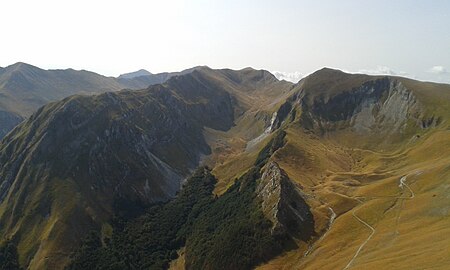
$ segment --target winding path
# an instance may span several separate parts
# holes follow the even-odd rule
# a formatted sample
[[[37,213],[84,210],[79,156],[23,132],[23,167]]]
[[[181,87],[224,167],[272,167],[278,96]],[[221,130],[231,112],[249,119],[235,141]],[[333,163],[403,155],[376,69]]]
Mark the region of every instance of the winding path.
[[[343,270],[348,269],[359,254],[363,248],[369,241],[372,238],[376,231],[372,226],[360,218],[355,214],[356,210],[353,210],[352,214],[354,218],[371,230],[371,233],[367,239],[361,244],[356,252],[352,258]]]
[[[365,241],[361,244],[352,258],[348,263],[343,270],[349,269],[351,265],[360,253],[361,251],[364,247],[370,240],[372,238],[376,231],[374,227],[373,227],[369,224],[356,215],[356,209],[352,211],[352,213],[353,217],[365,226],[371,230],[371,233]],[[402,196],[398,197],[389,196],[383,197],[379,196],[370,198],[390,198],[401,199],[402,203],[401,207],[403,204],[403,200],[406,199],[412,199],[416,196],[415,195],[413,191],[406,183],[407,175],[400,177],[399,184],[399,188],[403,189],[405,186],[409,191],[411,196],[407,197]],[[396,227],[396,231],[398,234],[397,227],[398,223],[399,223],[400,214],[401,208],[397,217]],[[357,202],[363,203],[363,201],[358,198],[355,199],[359,201]],[[415,174],[418,175],[418,173]]]

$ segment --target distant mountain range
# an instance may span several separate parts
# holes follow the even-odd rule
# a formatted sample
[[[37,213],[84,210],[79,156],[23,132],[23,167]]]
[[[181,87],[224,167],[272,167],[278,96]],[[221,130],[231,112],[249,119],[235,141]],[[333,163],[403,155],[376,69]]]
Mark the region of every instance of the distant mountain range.
[[[117,79],[117,81],[128,88],[135,89],[145,88],[150,85],[159,84],[163,83],[172,77],[175,76],[187,74],[202,67],[194,67],[180,72],[165,72],[156,74],[152,74],[145,70],[141,70],[134,72],[126,74],[120,75]]]
[[[184,72],[110,78],[84,71],[45,71],[22,63],[0,70],[5,97],[17,105],[8,107],[8,117],[27,117],[0,141],[0,236],[0,260],[29,269],[345,269],[353,268],[382,269],[446,269],[449,259],[447,248],[450,243],[450,202],[448,194],[450,183],[450,85],[422,82],[400,77],[351,74],[328,68],[319,70],[296,83],[281,81],[268,71],[249,68],[238,70],[197,67]],[[48,102],[33,113],[32,105]],[[141,89],[134,89],[133,85],[146,85]],[[149,85],[149,80],[163,82]]]
[[[163,83],[172,76],[188,73],[196,69],[194,68],[180,72],[155,74],[143,71],[122,75],[117,78],[107,77],[88,71],[77,71],[72,69],[62,70],[44,70],[28,64],[22,63],[17,63],[0,70],[0,139],[2,137],[25,118],[29,117],[34,112],[40,107],[50,102],[59,100],[65,97],[76,94],[96,94],[105,92],[116,91],[123,89],[141,89],[153,84]]]

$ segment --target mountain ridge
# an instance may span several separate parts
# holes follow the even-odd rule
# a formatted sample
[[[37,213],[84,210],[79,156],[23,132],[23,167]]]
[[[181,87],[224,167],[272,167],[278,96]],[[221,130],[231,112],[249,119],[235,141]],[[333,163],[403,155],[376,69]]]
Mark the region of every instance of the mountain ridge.
[[[411,233],[408,226],[431,238],[434,232],[415,223],[415,218],[425,223],[433,221],[437,224],[433,229],[446,233],[445,213],[434,212],[434,205],[446,210],[442,187],[448,174],[448,132],[450,109],[450,86],[416,81],[399,77],[350,74],[330,69],[322,69],[294,84],[277,80],[270,72],[245,68],[238,71],[227,69],[217,70],[203,67],[186,74],[172,77],[163,83],[140,90],[124,90],[91,96],[75,95],[42,107],[0,141],[0,231],[18,247],[20,264],[35,269],[68,264],[68,255],[90,229],[100,232],[103,240],[111,236],[111,218],[142,211],[155,202],[161,203],[175,197],[185,179],[200,165],[207,164],[217,181],[214,188],[218,200],[202,213],[193,238],[186,242],[185,267],[216,265],[220,257],[218,245],[211,249],[200,239],[221,239],[228,255],[234,254],[244,261],[246,256],[233,252],[238,230],[256,227],[252,222],[266,222],[259,218],[251,219],[230,204],[250,201],[275,224],[282,219],[302,224],[296,217],[304,215],[311,222],[303,224],[305,231],[296,238],[282,242],[292,245],[274,258],[267,252],[265,244],[247,265],[268,269],[280,267],[288,268],[331,269],[346,266],[366,233],[352,213],[373,226],[378,223],[385,234],[376,234],[357,263],[375,268],[386,263],[379,251],[369,245],[382,245],[395,227],[402,232],[388,250],[410,245]],[[404,174],[410,176],[408,184],[422,203],[419,210],[400,198],[398,182]],[[446,243],[444,238],[434,249],[436,256],[428,254],[416,257],[428,266],[440,255],[438,248]],[[235,231],[211,231],[206,229],[225,220]],[[272,173],[264,173],[261,166],[267,162]],[[256,189],[258,182],[261,196],[245,188]],[[271,212],[272,205],[278,207],[279,212]],[[391,226],[399,219],[404,223]],[[392,209],[402,214],[401,220]],[[279,225],[271,228],[291,228]],[[290,193],[294,188],[299,194]]]

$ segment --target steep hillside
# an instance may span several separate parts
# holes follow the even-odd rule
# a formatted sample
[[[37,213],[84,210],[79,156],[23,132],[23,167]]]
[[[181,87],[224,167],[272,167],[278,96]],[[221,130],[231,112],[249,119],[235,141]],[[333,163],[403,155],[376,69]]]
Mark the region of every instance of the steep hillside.
[[[21,122],[23,121],[23,118],[17,114],[5,111],[0,111],[0,138],[2,138],[10,131]]]
[[[67,263],[68,255],[77,245],[84,234],[91,229],[107,229],[112,215],[130,216],[146,205],[172,198],[179,191],[182,181],[199,163],[202,157],[211,154],[211,149],[203,132],[206,128],[212,131],[223,132],[230,129],[239,115],[249,109],[247,100],[249,93],[258,94],[257,86],[267,79],[262,71],[249,70],[241,71],[203,69],[186,75],[174,77],[164,84],[152,86],[146,90],[124,91],[93,96],[75,96],[44,106],[5,137],[0,144],[0,201],[0,229],[3,235],[17,244],[21,265],[28,265],[32,268],[53,267]],[[228,83],[238,78],[246,83]],[[277,84],[278,80],[272,79],[271,84]]]

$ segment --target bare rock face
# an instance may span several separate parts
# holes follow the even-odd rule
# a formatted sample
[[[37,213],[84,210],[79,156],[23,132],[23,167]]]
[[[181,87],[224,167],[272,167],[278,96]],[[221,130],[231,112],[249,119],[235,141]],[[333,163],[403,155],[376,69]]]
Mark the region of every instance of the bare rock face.
[[[318,96],[311,101],[302,103],[303,109],[306,113],[302,116],[305,126],[311,129],[321,130],[322,132],[345,129],[349,129],[360,134],[375,132],[381,134],[400,133],[404,132],[409,121],[419,126],[423,114],[422,107],[413,92],[405,87],[401,81],[387,77],[368,81],[359,86],[341,92],[330,97]]]
[[[309,207],[287,175],[279,166],[276,162],[271,161],[264,167],[261,179],[256,191],[257,197],[261,199],[262,210],[265,216],[273,223],[272,232],[273,235],[283,235],[290,234],[305,241],[311,237],[314,231],[314,219]]]

